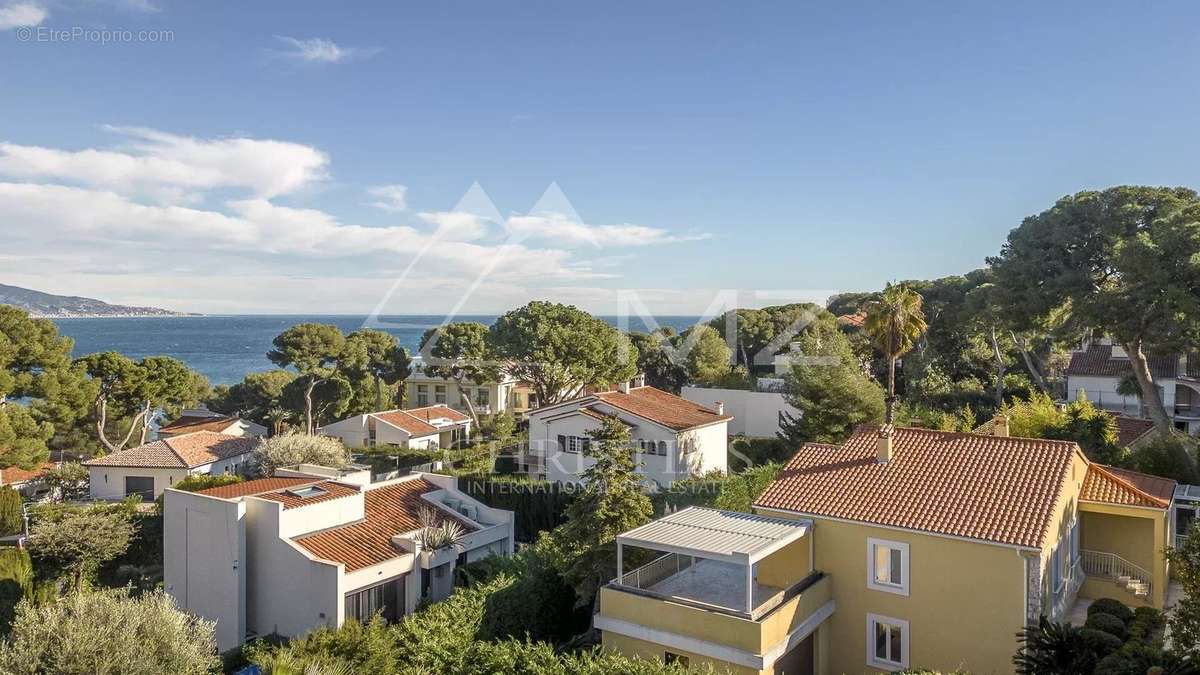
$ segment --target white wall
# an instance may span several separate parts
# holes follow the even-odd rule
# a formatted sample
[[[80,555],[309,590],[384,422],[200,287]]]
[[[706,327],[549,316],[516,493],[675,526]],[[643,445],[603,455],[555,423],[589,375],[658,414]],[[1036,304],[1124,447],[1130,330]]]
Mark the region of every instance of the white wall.
[[[339,439],[348,447],[366,447],[368,439],[367,415],[358,415],[320,427],[318,433]]]
[[[125,476],[152,477],[154,481],[154,499],[161,495],[165,490],[189,475],[200,474],[223,474],[227,472],[242,474],[251,454],[247,453],[189,469],[179,468],[156,468],[87,466],[89,473],[89,489],[91,498],[95,500],[110,500],[125,498]]]
[[[787,413],[795,416],[800,412],[788,404],[782,393],[694,387],[688,386],[682,388],[681,397],[714,410],[718,401],[723,402],[725,414],[734,416],[728,423],[728,434],[772,438],[779,432],[780,413]]]
[[[246,628],[246,545],[244,521],[245,508],[243,503],[169,489],[164,495],[164,588],[180,608],[216,622],[215,630],[219,650],[223,652],[242,644]]]
[[[626,414],[600,403],[596,407],[606,413],[616,412],[622,420],[632,425],[631,436],[635,443],[640,440],[663,441],[667,442],[667,455],[635,452],[635,460],[640,465],[638,470],[647,480],[661,487],[668,487],[672,482],[712,470],[725,471],[727,464],[727,424],[723,422],[679,433],[651,422]],[[580,482],[582,473],[595,462],[583,454],[559,451],[558,435],[586,437],[588,431],[599,427],[600,421],[581,413],[553,419],[571,409],[565,406],[552,411],[531,413],[529,430],[530,452],[543,455],[548,480],[555,482]]]
[[[1078,398],[1080,391],[1086,392],[1087,398],[1093,403],[1107,410],[1122,412],[1137,416],[1140,411],[1140,403],[1137,397],[1122,396],[1116,392],[1119,378],[1070,375],[1067,379],[1067,401],[1073,401]],[[1163,402],[1168,411],[1174,410],[1174,380],[1160,380],[1156,381],[1163,389]]]

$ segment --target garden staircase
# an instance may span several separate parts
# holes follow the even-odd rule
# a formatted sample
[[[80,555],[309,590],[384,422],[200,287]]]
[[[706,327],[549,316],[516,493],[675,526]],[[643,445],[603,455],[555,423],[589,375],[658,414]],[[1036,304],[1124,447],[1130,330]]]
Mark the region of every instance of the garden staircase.
[[[1138,598],[1149,599],[1152,591],[1152,575],[1146,570],[1114,553],[1088,550],[1080,550],[1083,571],[1089,576],[1105,578],[1113,582]]]

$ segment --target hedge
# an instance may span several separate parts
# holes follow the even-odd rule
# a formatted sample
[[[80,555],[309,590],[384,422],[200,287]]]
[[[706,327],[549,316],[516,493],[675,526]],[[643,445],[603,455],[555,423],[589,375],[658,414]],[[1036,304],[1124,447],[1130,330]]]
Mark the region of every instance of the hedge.
[[[32,599],[34,578],[31,558],[26,550],[14,548],[2,548],[0,552],[0,631],[6,634],[15,616],[16,606],[22,599]]]
[[[552,530],[565,521],[565,513],[573,498],[576,490],[575,485],[536,480],[518,476],[464,475],[458,477],[458,486],[461,491],[489,506],[514,512],[515,522],[515,537],[517,541],[527,543],[534,541],[540,532]]]
[[[1089,615],[1085,623],[1085,627],[1103,631],[1116,637],[1123,643],[1128,634],[1128,630],[1123,620],[1118,617],[1108,614],[1097,612]]]
[[[1100,598],[1092,602],[1087,609],[1088,618],[1097,613],[1110,615],[1115,617],[1126,623],[1132,620],[1134,616],[1134,612],[1127,606],[1122,603],[1118,600],[1111,598]]]
[[[22,498],[19,492],[9,486],[5,486],[0,489],[0,536],[19,534],[23,532]]]

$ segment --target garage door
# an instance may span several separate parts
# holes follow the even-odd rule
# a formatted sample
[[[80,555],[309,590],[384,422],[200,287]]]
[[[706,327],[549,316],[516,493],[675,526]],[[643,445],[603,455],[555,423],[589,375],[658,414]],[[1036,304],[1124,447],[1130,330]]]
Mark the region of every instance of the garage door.
[[[154,481],[153,477],[125,476],[125,495],[129,496],[137,494],[141,496],[146,502],[154,499]]]

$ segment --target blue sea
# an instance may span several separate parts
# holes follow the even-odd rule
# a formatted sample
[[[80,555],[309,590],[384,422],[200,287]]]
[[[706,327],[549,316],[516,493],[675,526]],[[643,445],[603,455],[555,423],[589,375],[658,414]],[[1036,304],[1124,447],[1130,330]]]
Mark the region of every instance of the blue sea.
[[[84,318],[54,319],[61,333],[75,339],[74,356],[103,351],[117,351],[135,359],[153,355],[167,355],[178,359],[208,378],[213,385],[237,383],[249,372],[274,368],[265,355],[271,348],[273,338],[287,328],[298,323],[317,322],[334,324],[347,333],[365,326],[364,316],[278,315],[229,316],[209,315],[193,317]],[[402,345],[415,354],[424,330],[440,325],[445,317],[429,315],[379,317],[376,327],[396,335]],[[659,324],[681,331],[695,324],[700,318],[693,316],[655,317]],[[497,316],[455,316],[454,321],[476,321],[490,325]],[[631,330],[646,330],[644,323],[635,317],[629,320]],[[598,317],[614,325],[618,326],[617,317]]]

